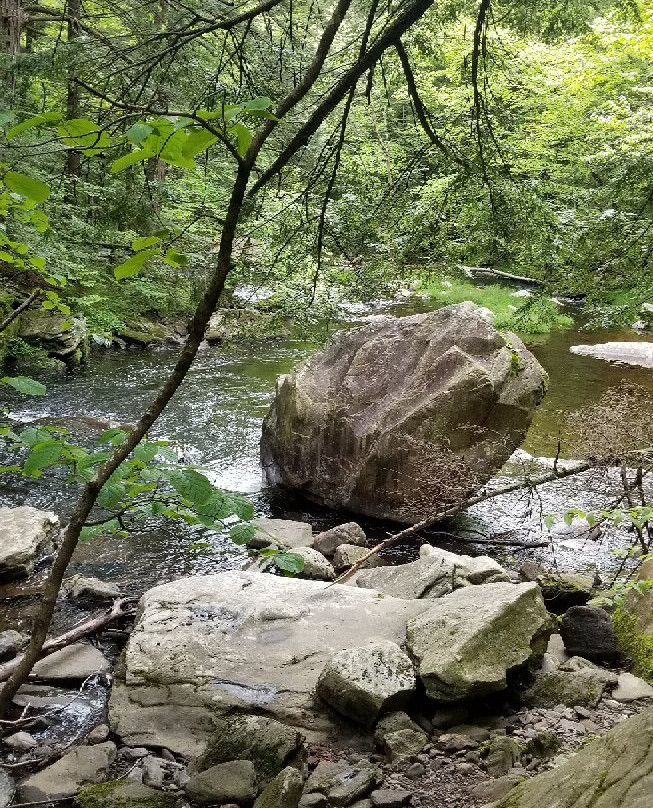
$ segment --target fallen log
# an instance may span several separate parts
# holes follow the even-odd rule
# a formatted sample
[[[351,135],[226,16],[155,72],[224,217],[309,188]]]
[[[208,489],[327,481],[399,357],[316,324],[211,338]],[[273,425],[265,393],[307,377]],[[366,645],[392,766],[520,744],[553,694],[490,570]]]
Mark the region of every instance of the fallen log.
[[[449,507],[381,541],[346,571],[340,575],[327,586],[332,586],[346,580],[363,567],[368,560],[384,550],[417,533],[450,517],[471,506],[518,490],[533,489],[544,483],[558,480],[581,473],[590,469],[592,465],[588,462],[580,462],[564,469],[559,469],[556,464],[550,472],[539,475],[512,483],[493,490],[484,489],[474,496],[469,498],[458,504]]]
[[[127,597],[117,599],[109,610],[77,626],[65,633],[44,643],[39,659],[44,658],[61,649],[93,634],[116,620],[129,616],[135,612],[133,606],[139,598]],[[0,667],[0,682],[6,681],[21,662],[23,655],[21,654]]]

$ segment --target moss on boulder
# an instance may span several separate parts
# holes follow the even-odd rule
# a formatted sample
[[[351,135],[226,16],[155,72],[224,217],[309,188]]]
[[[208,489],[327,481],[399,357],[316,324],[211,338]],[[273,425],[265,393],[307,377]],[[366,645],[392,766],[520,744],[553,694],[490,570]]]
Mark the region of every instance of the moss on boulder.
[[[175,808],[177,797],[135,782],[122,779],[91,786],[84,789],[76,796],[74,804],[76,808]]]
[[[653,684],[653,586],[647,586],[645,582],[653,582],[653,559],[649,559],[641,565],[637,580],[641,587],[630,591],[624,600],[623,604],[616,609],[613,615],[613,622],[618,643],[624,654],[633,660],[633,673]]]

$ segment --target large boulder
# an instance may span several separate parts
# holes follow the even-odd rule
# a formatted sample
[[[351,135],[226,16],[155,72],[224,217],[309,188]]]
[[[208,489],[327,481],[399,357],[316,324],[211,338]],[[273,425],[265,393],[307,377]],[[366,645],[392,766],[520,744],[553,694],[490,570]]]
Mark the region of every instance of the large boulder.
[[[356,580],[358,586],[377,590],[394,597],[435,599],[448,594],[456,589],[474,584],[507,582],[511,580],[508,572],[492,559],[486,556],[474,557],[459,555],[424,544],[420,550],[420,557],[417,561],[395,566],[372,569],[359,573]]]
[[[443,701],[456,701],[500,691],[506,689],[508,672],[523,665],[536,666],[542,659],[551,629],[551,621],[543,602],[539,588],[535,583],[495,583],[462,588],[434,601],[429,609],[411,621],[407,628],[407,648],[418,665],[418,673],[430,697]]]
[[[566,651],[570,656],[578,656],[593,661],[600,661],[613,662],[619,658],[620,652],[611,618],[607,612],[599,607],[585,606],[573,606],[565,612],[560,625],[560,631]]]
[[[88,334],[84,318],[64,316],[57,311],[51,311],[41,308],[35,308],[23,313],[20,318],[19,335],[22,339],[47,351],[49,355],[66,361],[75,356],[78,351],[78,357],[88,352]]]
[[[141,598],[138,620],[126,650],[122,679],[113,684],[109,713],[114,731],[129,745],[161,746],[190,757],[201,754],[219,716],[235,710],[264,711],[270,717],[320,733],[333,730],[333,719],[314,703],[317,680],[328,660],[337,652],[379,640],[404,642],[406,622],[428,607],[426,602],[380,597],[378,592],[352,587],[325,587],[324,583],[250,572],[226,572],[214,575],[188,578],[157,586]]]
[[[461,500],[492,477],[522,440],[546,388],[547,374],[517,336],[495,330],[487,311],[471,303],[461,303],[430,313],[401,318],[383,317],[360,328],[338,333],[330,346],[278,382],[276,396],[262,427],[261,458],[268,481],[296,490],[325,505],[405,523],[416,523],[446,504]]]
[[[53,512],[47,512],[28,506],[21,506],[16,508],[0,507],[0,581],[10,580],[27,576],[31,571],[36,560],[41,556],[53,551],[53,538],[59,523],[58,518]]]
[[[617,725],[602,737],[588,744],[570,758],[553,769],[523,782],[510,791],[503,799],[493,804],[493,808],[552,808],[558,806],[571,808],[649,808],[653,791],[653,710],[647,710]]]

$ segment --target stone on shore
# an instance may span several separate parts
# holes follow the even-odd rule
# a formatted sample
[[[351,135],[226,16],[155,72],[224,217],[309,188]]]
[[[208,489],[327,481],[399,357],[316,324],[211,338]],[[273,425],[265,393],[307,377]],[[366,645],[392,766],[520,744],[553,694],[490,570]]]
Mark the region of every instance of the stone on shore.
[[[304,794],[320,793],[326,796],[330,804],[336,808],[343,808],[366,796],[382,781],[382,776],[378,768],[371,763],[366,761],[355,764],[349,764],[344,761],[320,761],[306,782],[304,790]]]
[[[20,802],[33,802],[63,799],[74,795],[85,785],[102,782],[116,756],[116,746],[110,742],[91,746],[81,746],[74,748],[53,764],[30,776],[19,785],[18,793]]]
[[[342,545],[352,545],[361,547],[365,547],[366,543],[366,535],[360,526],[354,522],[349,522],[332,528],[317,535],[313,541],[313,546],[322,553],[327,556],[333,556],[337,549]]]
[[[126,650],[123,678],[115,680],[110,701],[111,728],[130,746],[164,746],[172,751],[192,758],[202,753],[217,716],[236,710],[261,711],[283,722],[312,730],[318,735],[334,728],[333,719],[314,703],[317,680],[328,660],[337,652],[379,640],[403,643],[406,622],[428,608],[426,602],[380,597],[375,591],[350,587],[325,587],[324,583],[249,572],[226,572],[214,575],[193,577],[154,587],[141,598],[138,619]]]
[[[607,689],[616,686],[618,681],[616,674],[595,665],[591,662],[580,657],[572,657],[560,665],[556,670],[536,675],[532,685],[523,695],[524,703],[531,706],[544,707],[552,707],[562,704],[568,706],[595,707]]]
[[[511,580],[508,572],[495,561],[487,556],[475,557],[460,555],[424,544],[420,550],[420,558],[416,561],[405,564],[374,569],[359,573],[356,582],[359,587],[374,589],[394,597],[435,599],[451,593],[456,589],[474,584],[507,582]]]
[[[328,661],[317,682],[317,694],[340,713],[367,727],[371,727],[380,714],[403,707],[416,692],[416,677],[412,662],[396,643],[388,641],[377,641],[366,645],[338,652]]]
[[[327,506],[405,523],[417,523],[446,503],[451,504],[452,492],[460,491],[460,499],[489,480],[521,442],[548,383],[546,373],[517,336],[495,330],[488,311],[466,301],[429,313],[400,318],[382,317],[362,327],[339,332],[328,347],[278,381],[275,399],[262,427],[261,458],[268,481],[297,491]]]
[[[21,506],[16,508],[0,507],[0,581],[12,580],[27,576],[31,571],[36,560],[54,549],[53,538],[59,523],[58,517],[52,512],[44,511],[28,506]]]
[[[419,754],[429,741],[429,737],[406,713],[399,711],[384,716],[379,720],[374,733],[374,741],[391,762],[401,758]]]
[[[299,547],[292,550],[293,554],[301,556],[304,561],[304,566],[300,577],[313,580],[331,581],[335,579],[335,571],[333,566],[329,560],[320,552],[315,549],[307,547]]]
[[[304,783],[301,773],[295,767],[286,767],[270,782],[256,800],[253,808],[297,808],[301,797]]]
[[[642,679],[627,672],[618,674],[616,687],[611,694],[611,698],[620,702],[627,703],[643,699],[653,699],[653,687]]]
[[[601,661],[612,662],[619,658],[620,652],[611,618],[609,614],[601,608],[590,606],[573,606],[565,612],[560,625],[560,631],[566,651],[570,656],[579,656],[592,661]]]
[[[618,724],[602,737],[586,745],[578,752],[554,768],[519,784],[498,802],[493,803],[493,808],[551,808],[558,806],[573,808],[649,808],[653,791],[653,710],[647,710]]]
[[[551,629],[551,621],[543,602],[539,588],[535,583],[494,583],[462,588],[433,602],[428,610],[407,624],[407,648],[418,667],[418,674],[430,696],[441,701],[456,701],[504,690],[507,686],[506,677],[509,671],[522,666],[537,667],[543,656]]]
[[[341,572],[349,568],[358,562],[369,552],[368,548],[350,544],[342,544],[336,550],[333,557],[333,565],[337,573]],[[385,561],[381,558],[377,554],[368,559],[363,565],[363,569],[385,566]]]
[[[304,737],[299,731],[275,720],[260,716],[238,714],[216,719],[213,733],[209,739],[206,750],[194,766],[200,771],[233,760],[244,760],[251,761],[260,780],[265,781],[277,775],[283,768],[296,762],[302,762]]]
[[[310,546],[313,542],[312,529],[310,524],[303,522],[291,520],[266,518],[262,517],[253,519],[250,524],[257,530],[252,539],[248,540],[247,546],[253,549],[261,549],[269,547],[292,549]]]
[[[64,581],[63,589],[72,597],[81,599],[106,601],[115,599],[119,597],[121,593],[119,587],[115,584],[103,581],[96,578],[80,575],[76,575]]]
[[[228,762],[215,765],[199,773],[192,775],[185,789],[188,797],[199,806],[219,805],[233,803],[242,806],[250,806],[254,801],[257,792],[256,781],[256,771],[252,762],[248,760],[233,760]]]

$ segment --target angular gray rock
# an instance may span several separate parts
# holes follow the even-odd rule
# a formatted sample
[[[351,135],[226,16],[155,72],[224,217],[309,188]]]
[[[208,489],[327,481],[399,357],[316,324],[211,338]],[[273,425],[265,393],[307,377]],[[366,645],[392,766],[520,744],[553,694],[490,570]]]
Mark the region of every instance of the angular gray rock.
[[[488,774],[495,778],[507,775],[513,767],[519,763],[520,757],[520,745],[513,739],[506,735],[496,735],[486,744],[482,754],[484,758],[484,767]]]
[[[475,557],[460,555],[424,544],[420,550],[420,558],[415,562],[365,571],[358,574],[356,582],[359,587],[374,589],[394,597],[435,599],[450,593],[456,589],[474,584],[501,582],[509,582],[511,579],[507,571],[495,561],[487,556]]]
[[[617,701],[627,703],[643,699],[653,699],[653,686],[642,679],[630,673],[625,672],[617,675],[617,686],[610,696]]]
[[[304,783],[301,773],[295,767],[286,767],[270,782],[256,800],[253,808],[297,808],[301,797]]]
[[[33,674],[40,679],[49,681],[66,680],[83,680],[96,673],[107,673],[111,667],[109,662],[100,651],[88,643],[79,642],[66,647],[37,662],[33,669]]]
[[[311,524],[297,521],[259,517],[252,520],[250,524],[257,529],[254,537],[247,542],[247,546],[253,549],[260,549],[268,547],[291,548],[307,547],[311,545],[313,540]]]
[[[335,579],[335,571],[333,565],[322,553],[315,549],[307,547],[299,547],[292,550],[293,554],[300,555],[304,561],[304,566],[301,575],[302,578],[314,580],[331,581]]]
[[[49,311],[39,307],[24,312],[20,317],[19,336],[28,342],[44,349],[52,356],[64,360],[74,355],[76,351],[87,349],[87,330],[84,318],[76,317],[72,319],[72,326],[69,325],[71,318],[56,311]]]
[[[116,756],[116,747],[112,742],[97,745],[76,747],[51,765],[25,779],[19,786],[18,793],[20,802],[33,802],[58,799],[74,796],[84,785],[102,782]]]
[[[418,667],[418,674],[430,697],[443,701],[455,701],[500,691],[507,687],[507,672],[522,665],[537,667],[543,656],[552,626],[538,587],[535,583],[511,584],[504,582],[465,587],[434,601],[428,610],[407,624],[407,648]]]
[[[374,740],[378,747],[382,749],[388,759],[392,761],[405,757],[418,754],[429,741],[428,735],[404,712],[398,711],[381,718],[376,726],[374,734]]]
[[[350,764],[344,761],[320,761],[315,769],[306,782],[304,790],[305,794],[317,792],[324,794],[328,799],[329,803],[337,808],[342,808],[369,794],[382,780],[382,776],[378,768],[371,763],[366,761],[355,764]]]
[[[362,559],[368,552],[368,548],[360,546],[348,544],[342,544],[336,550],[333,556],[333,565],[337,573],[349,568]],[[364,563],[363,569],[385,566],[385,561],[375,554]]]
[[[338,652],[327,662],[317,682],[317,694],[340,713],[366,727],[371,727],[380,714],[403,707],[416,692],[416,677],[413,663],[396,643],[383,640]]]
[[[38,746],[38,742],[36,740],[30,733],[23,731],[19,731],[8,736],[3,739],[2,743],[14,751],[21,752],[28,751]]]
[[[241,806],[250,806],[254,802],[257,790],[256,783],[256,773],[253,763],[248,760],[231,760],[233,761],[218,764],[192,776],[186,786],[186,794],[194,802],[201,806],[234,803]]]
[[[316,536],[313,541],[313,546],[322,553],[327,556],[333,556],[338,547],[345,544],[363,547],[366,545],[366,535],[360,526],[354,522],[349,522],[337,526],[321,533]]]
[[[319,733],[332,730],[333,720],[315,705],[315,688],[322,669],[335,652],[378,640],[403,641],[407,621],[427,608],[427,602],[380,598],[375,591],[348,587],[325,587],[324,583],[249,572],[226,572],[215,575],[187,578],[153,588],[141,598],[138,620],[127,645],[123,677],[115,680],[110,701],[110,726],[129,746],[162,746],[191,758],[201,754],[218,715],[236,710],[263,711],[269,716]]]
[[[194,765],[199,771],[233,760],[244,760],[251,761],[260,780],[265,781],[275,776],[284,768],[296,761],[302,761],[304,737],[298,730],[272,719],[260,716],[237,714],[216,719],[214,731],[209,740],[205,752]]]
[[[53,541],[59,522],[58,517],[52,512],[44,511],[28,506],[21,506],[16,508],[0,507],[0,581],[11,580],[27,576],[31,571],[36,560],[41,556],[51,552],[54,546]]]
[[[572,657],[560,665],[556,670],[536,675],[533,684],[523,695],[524,703],[531,706],[551,707],[561,704],[569,706],[595,707],[606,690],[617,685],[617,676],[613,672],[598,667],[591,662],[579,657]]]
[[[492,326],[487,311],[471,303],[461,303],[429,313],[400,318],[381,318],[360,328],[339,332],[328,347],[278,382],[275,400],[264,422],[261,449],[262,463],[269,482],[297,490],[328,506],[406,523],[416,523],[450,501],[457,490],[461,499],[473,488],[482,486],[521,443],[536,407],[544,395],[548,376],[516,335],[501,333]]]
[[[570,656],[579,656],[592,661],[614,661],[620,657],[620,651],[611,617],[606,611],[598,607],[586,606],[573,606],[565,612],[560,625],[560,631],[566,651]]]
[[[412,793],[403,789],[377,789],[370,794],[370,798],[372,805],[376,808],[403,808],[411,803],[412,797]]]
[[[572,808],[648,808],[653,792],[653,710],[647,710],[618,724],[602,737],[586,745],[578,752],[551,770],[538,775],[518,785],[498,802],[493,803],[493,808],[550,808],[554,805]]]
[[[12,802],[15,792],[15,785],[10,776],[6,773],[4,769],[0,768],[0,808],[7,808]]]

